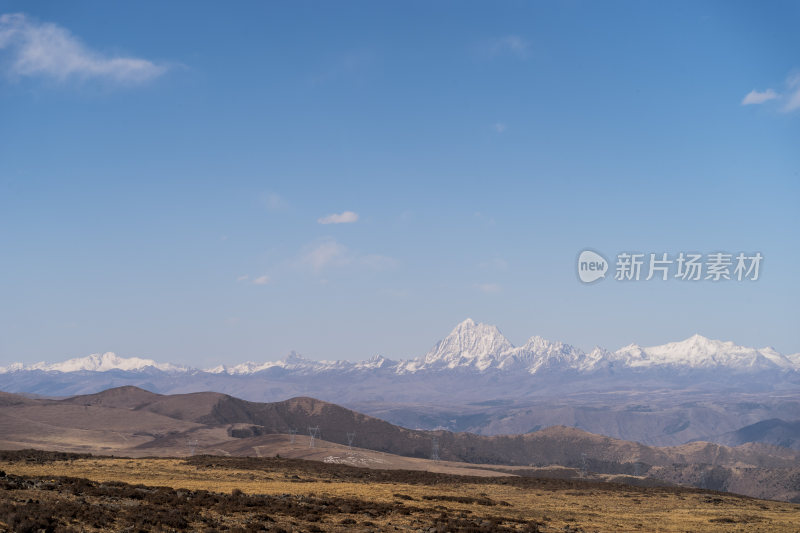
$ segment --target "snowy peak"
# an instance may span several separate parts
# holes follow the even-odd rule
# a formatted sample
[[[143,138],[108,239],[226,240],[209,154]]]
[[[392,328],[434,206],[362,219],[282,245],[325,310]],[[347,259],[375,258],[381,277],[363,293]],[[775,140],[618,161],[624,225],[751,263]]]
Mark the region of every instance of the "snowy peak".
[[[479,370],[484,370],[498,361],[500,355],[512,349],[513,345],[501,334],[497,327],[475,322],[469,318],[456,326],[448,336],[434,346],[434,348],[425,355],[419,367],[440,367],[451,368],[473,366]]]
[[[312,361],[304,357],[300,354],[293,350],[283,358],[282,362],[286,365],[295,365],[306,364]]]
[[[258,362],[250,361],[230,366],[226,365],[222,365],[206,370],[206,372],[218,374],[241,375],[246,375],[253,374],[274,368],[292,369],[295,370],[320,364],[319,362],[313,361],[305,358],[301,355],[294,351],[292,351],[282,359],[278,361],[274,361]]]
[[[694,335],[682,341],[674,342],[659,346],[649,348],[648,351],[653,353],[676,354],[682,354],[687,357],[700,358],[712,356],[725,351],[738,348],[733,342],[725,342],[717,340],[713,340],[698,334]]]
[[[94,354],[84,357],[71,359],[58,363],[49,363],[41,362],[29,365],[24,365],[16,363],[4,368],[0,368],[0,373],[4,373],[27,370],[37,370],[51,372],[77,372],[81,371],[98,372],[106,372],[114,370],[129,371],[141,371],[149,368],[153,368],[164,371],[186,371],[185,367],[169,364],[158,363],[151,359],[144,359],[135,357],[125,358],[119,356],[112,352],[107,352],[102,354]]]
[[[250,375],[271,370],[282,370],[300,374],[317,374],[332,371],[344,372],[359,371],[372,371],[398,364],[381,356],[375,356],[365,361],[355,362],[342,360],[330,361],[309,359],[292,350],[287,356],[277,361],[255,362],[251,361],[231,366],[221,365],[205,370],[206,373],[236,375]]]
[[[732,342],[710,339],[696,334],[684,340],[645,348],[635,345],[629,345],[615,352],[614,358],[631,367],[648,367],[655,366],[682,367],[695,369],[726,368],[743,370],[774,369],[791,369],[796,366],[789,359],[770,348],[757,349],[748,347],[739,346]]]
[[[578,369],[581,365],[585,355],[581,350],[570,345],[557,341],[551,341],[539,336],[533,336],[524,345],[513,350],[503,361],[500,368],[523,367],[527,372],[532,374],[545,369],[562,369],[571,368]]]
[[[376,355],[366,360],[355,364],[354,368],[361,370],[375,370],[389,367],[396,363],[380,355]]]

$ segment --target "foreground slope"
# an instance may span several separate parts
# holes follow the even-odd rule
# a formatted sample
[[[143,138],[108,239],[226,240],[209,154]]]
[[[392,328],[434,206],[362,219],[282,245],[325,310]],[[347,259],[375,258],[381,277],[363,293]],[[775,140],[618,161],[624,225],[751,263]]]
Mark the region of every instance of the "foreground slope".
[[[728,532],[733,531],[795,532],[800,518],[800,505],[760,500],[703,490],[674,487],[635,487],[611,483],[515,477],[467,477],[409,471],[374,470],[279,458],[247,458],[200,456],[184,459],[129,459],[63,456],[39,452],[0,453],[0,527],[16,530],[111,531],[166,529],[173,531],[223,530],[256,531],[413,531],[514,532],[641,531],[681,532],[690,531]]]

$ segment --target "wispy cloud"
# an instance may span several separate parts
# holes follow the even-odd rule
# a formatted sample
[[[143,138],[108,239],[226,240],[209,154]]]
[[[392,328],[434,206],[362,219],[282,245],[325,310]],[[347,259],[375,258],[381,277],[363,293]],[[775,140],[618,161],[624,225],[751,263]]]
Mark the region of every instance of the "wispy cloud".
[[[0,16],[0,50],[9,59],[5,62],[7,74],[13,77],[45,77],[62,81],[73,78],[82,79],[101,79],[119,83],[131,84],[147,82],[167,72],[167,67],[141,58],[104,55],[88,47],[66,29],[53,23],[45,23],[36,21],[23,14],[5,14]]]
[[[249,275],[242,275],[237,277],[236,281],[241,283],[242,282],[248,282],[255,285],[265,285],[271,283],[271,277],[265,274],[251,279]]]
[[[508,126],[504,123],[498,122],[494,124],[493,125],[493,129],[499,134],[501,134],[505,132]]]
[[[485,283],[481,284],[474,285],[478,290],[486,294],[492,294],[499,293],[502,289],[501,285],[494,283]]]
[[[800,108],[800,74],[796,74],[787,79],[788,94],[784,105],[783,110],[787,112],[794,111]]]
[[[769,87],[763,91],[753,90],[745,96],[741,102],[741,105],[760,105],[774,100],[778,103],[780,111],[788,113],[800,109],[800,72],[789,76],[785,82],[783,91],[779,92]]]
[[[338,214],[334,213],[318,219],[317,222],[320,224],[333,224],[354,223],[359,220],[359,215],[352,211],[345,211]]]
[[[302,256],[301,262],[309,266],[314,270],[318,272],[329,266],[342,266],[352,262],[349,252],[346,247],[334,240],[327,240],[309,247]]]
[[[274,193],[268,193],[262,196],[262,201],[263,205],[267,208],[267,210],[275,212],[280,211],[285,211],[288,207],[288,203],[285,198],[278,194],[273,192]]]
[[[375,60],[376,56],[373,50],[369,49],[361,49],[359,50],[352,50],[340,55],[333,59],[326,65],[313,75],[312,79],[312,83],[316,85],[331,82],[340,79],[349,79],[368,68]]]
[[[300,258],[300,264],[310,268],[318,273],[330,267],[341,267],[348,266],[365,268],[371,270],[384,270],[395,267],[398,263],[395,259],[388,256],[377,254],[363,254],[355,252],[333,239],[327,239],[306,247]]]
[[[524,60],[528,58],[531,50],[531,46],[529,42],[521,36],[515,35],[509,35],[492,39],[485,41],[478,46],[479,55],[490,58],[503,55],[510,55]]]
[[[746,105],[761,104],[770,100],[772,100],[778,97],[778,94],[772,89],[768,89],[760,92],[758,90],[753,90],[745,96],[740,105]]]

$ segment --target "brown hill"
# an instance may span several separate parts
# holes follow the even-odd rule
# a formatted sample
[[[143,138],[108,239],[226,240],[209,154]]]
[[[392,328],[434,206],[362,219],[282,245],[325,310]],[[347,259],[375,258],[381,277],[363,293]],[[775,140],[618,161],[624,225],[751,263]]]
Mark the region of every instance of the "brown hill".
[[[57,400],[58,403],[63,404],[90,406],[101,406],[105,407],[134,409],[137,405],[144,404],[162,396],[140,388],[132,386],[123,386],[106,390],[98,393],[85,395],[78,395],[62,400]]]
[[[436,441],[440,459],[456,463],[469,463],[536,471],[556,465],[578,472],[590,472],[606,475],[648,476],[672,482],[723,490],[735,490],[756,496],[789,499],[800,498],[800,452],[756,444],[734,447],[698,442],[672,447],[652,447],[558,426],[522,435],[482,436],[468,433],[411,430],[329,403],[305,397],[270,403],[255,403],[212,392],[174,395],[159,395],[134,387],[123,387],[62,400],[37,400],[9,395],[0,396],[0,447],[13,449],[25,447],[134,456],[155,455],[189,455],[194,452],[241,455],[288,453],[276,443],[291,441],[266,438],[271,435],[308,434],[309,427],[319,427],[318,439],[327,443],[348,445],[348,433],[355,433],[353,445],[362,449],[417,459],[430,458]]]
[[[8,393],[0,391],[0,407],[5,406],[24,405],[36,402],[36,400],[33,400],[26,397],[18,394]]]

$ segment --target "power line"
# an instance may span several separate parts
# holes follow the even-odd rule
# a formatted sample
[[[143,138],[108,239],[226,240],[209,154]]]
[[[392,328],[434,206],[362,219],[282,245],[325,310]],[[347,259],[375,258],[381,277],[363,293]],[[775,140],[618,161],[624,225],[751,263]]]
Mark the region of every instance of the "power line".
[[[186,444],[190,449],[190,455],[192,456],[195,454],[195,450],[198,444],[198,442],[196,439],[194,440],[187,439]]]
[[[314,446],[315,448],[315,440],[319,438],[319,426],[315,426],[315,427],[308,426],[308,430],[310,438],[310,442],[309,447],[313,448]]]

